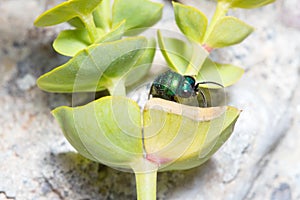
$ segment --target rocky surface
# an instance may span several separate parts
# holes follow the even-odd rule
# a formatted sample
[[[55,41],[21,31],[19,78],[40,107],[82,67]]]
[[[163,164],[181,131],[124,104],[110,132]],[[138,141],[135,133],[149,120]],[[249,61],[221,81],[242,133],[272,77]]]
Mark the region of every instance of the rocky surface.
[[[275,4],[255,10],[234,10],[229,13],[240,18],[257,28],[255,32],[243,43],[233,47],[216,51],[213,56],[220,61],[233,63],[245,68],[246,72],[242,80],[228,90],[228,103],[243,110],[234,133],[227,143],[203,166],[187,171],[160,173],[158,177],[158,199],[193,199],[258,200],[262,199],[279,200],[300,200],[300,135],[300,94],[299,90],[300,62],[300,37],[299,12],[297,0],[286,1],[278,0]],[[58,105],[71,105],[71,96],[44,93],[36,87],[35,80],[41,74],[66,61],[66,58],[56,55],[51,48],[51,43],[61,26],[42,29],[33,28],[32,22],[38,14],[59,1],[17,0],[0,0],[0,108],[0,200],[12,199],[23,200],[55,200],[64,199],[68,200],[99,199],[135,199],[135,182],[132,174],[117,171],[87,160],[77,154],[64,138],[61,131],[49,111]],[[164,21],[155,26],[176,30],[172,17],[171,6],[166,6]],[[209,14],[215,3],[208,1],[196,1],[192,2],[185,0],[184,3],[197,6]]]

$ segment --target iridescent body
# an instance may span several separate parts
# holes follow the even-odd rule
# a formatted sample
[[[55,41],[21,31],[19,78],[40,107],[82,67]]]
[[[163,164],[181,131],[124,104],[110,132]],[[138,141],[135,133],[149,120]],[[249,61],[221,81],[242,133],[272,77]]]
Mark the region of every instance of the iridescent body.
[[[195,88],[195,81],[193,77],[187,76],[183,76],[175,72],[169,70],[169,71],[166,72],[158,76],[154,81],[151,87],[150,94],[154,97],[162,98],[168,100],[172,101],[176,101],[177,97],[190,98],[188,97],[194,96],[196,95]]]
[[[199,93],[201,94],[203,103],[202,107],[207,107],[207,101],[205,96],[203,92],[199,88],[200,84],[212,83],[224,87],[217,83],[207,81],[205,82],[196,83],[195,79],[191,76],[183,76],[173,71],[169,70],[155,78],[150,90],[149,96],[155,97],[184,104],[196,106],[200,106],[197,97]]]

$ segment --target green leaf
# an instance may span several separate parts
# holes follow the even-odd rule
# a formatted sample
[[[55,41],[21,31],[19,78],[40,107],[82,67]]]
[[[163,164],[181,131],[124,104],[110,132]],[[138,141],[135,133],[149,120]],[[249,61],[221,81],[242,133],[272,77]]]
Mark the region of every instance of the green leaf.
[[[275,0],[219,0],[219,2],[224,2],[229,3],[231,7],[236,8],[240,8],[249,9],[261,7],[271,3],[275,2]]]
[[[252,33],[254,29],[250,26],[236,18],[227,16],[228,17],[224,17],[218,21],[214,27],[214,28],[209,36],[205,42],[204,40],[204,44],[207,45],[212,48],[220,48],[236,44],[241,42]]]
[[[102,163],[111,167],[116,167],[126,169],[131,169],[137,159],[143,156],[142,134],[140,109],[136,102],[124,97],[112,97],[110,96],[101,98],[98,100],[81,107],[72,108],[64,106],[57,108],[52,112],[62,129],[66,138],[79,153],[92,160]]]
[[[143,78],[149,71],[152,65],[153,60],[155,55],[156,49],[156,43],[154,39],[150,39],[149,38],[147,47],[144,53],[143,54],[136,63],[135,65],[128,74],[125,82],[126,86],[129,86],[137,82]]]
[[[169,67],[174,71],[184,75],[197,75],[201,67],[208,55],[208,52],[205,50],[199,45],[195,43],[189,43],[175,38],[171,38],[163,37],[160,31],[158,31],[158,41],[160,49]]]
[[[125,30],[125,20],[124,20],[118,24],[113,28],[106,34],[98,39],[96,42],[97,43],[108,42],[117,40],[121,39],[124,34]]]
[[[58,36],[55,40],[53,44],[53,48],[59,53],[66,56],[71,56],[72,58],[75,54],[91,45],[92,43],[90,39],[89,35],[86,29],[76,29],[74,30],[65,30],[60,32]],[[99,35],[103,35],[104,33],[101,29],[97,29]]]
[[[86,48],[92,44],[88,33],[86,29],[77,29],[73,30],[66,30],[61,32],[55,40],[53,44],[54,49],[59,53],[63,55],[72,57],[80,51]],[[100,36],[96,42],[94,43],[100,43],[113,41],[121,39],[122,36],[124,32],[125,22],[126,21],[123,21],[109,32],[105,34],[103,30],[99,28],[97,28],[98,34]]]
[[[205,33],[207,26],[207,19],[205,15],[194,7],[184,5],[179,3],[175,3],[173,2],[175,17],[177,25],[183,34],[187,36],[189,38],[199,43],[202,43],[202,40],[205,34]]]
[[[207,81],[211,81],[222,84],[225,87],[232,85],[238,81],[242,76],[244,73],[244,69],[241,68],[230,64],[225,64],[215,63],[209,59],[206,59],[206,60],[198,74],[196,78],[197,82]],[[219,88],[219,86],[214,86],[213,84],[209,84],[205,87],[212,88]]]
[[[64,106],[56,109],[52,112],[59,123],[67,139],[79,153],[86,157],[109,166],[126,169],[132,169],[137,172],[149,172],[148,170],[156,170],[158,166],[160,171],[186,169],[198,166],[211,157],[222,145],[229,137],[233,131],[234,126],[240,112],[238,109],[231,107],[222,107],[200,108],[184,105],[162,99],[154,98],[148,101],[143,112],[143,117],[137,103],[125,97],[107,96],[81,107],[72,108]]]
[[[84,0],[71,0],[64,2],[45,12],[38,17],[34,22],[35,26],[50,26],[58,24],[69,21],[73,18],[77,17],[81,18],[88,15],[92,13],[96,7],[100,4],[102,0],[90,0],[88,1]]]
[[[240,112],[238,109],[231,107],[221,107],[201,108],[190,106],[188,106],[160,99],[153,98],[147,102],[143,115],[144,129],[144,142],[145,150],[147,154],[146,158],[151,161],[158,164],[160,171],[174,170],[189,169],[198,166],[211,157],[214,152],[228,139],[233,130],[234,125],[238,117]]]
[[[152,2],[148,0],[115,0],[113,6],[113,15],[112,21],[113,25],[117,24],[124,20],[125,18],[126,22],[126,26],[125,29],[128,30],[149,27],[156,23],[161,17],[162,16],[162,12],[163,4]]]
[[[93,13],[94,19],[96,26],[106,31],[107,32],[110,30],[112,21],[111,16],[111,7],[110,0],[102,0],[102,2],[100,4]]]
[[[191,59],[192,55],[192,49],[183,41],[175,38],[171,38],[163,37],[160,31],[158,31],[157,34],[159,47],[168,65],[172,70],[181,74],[184,74],[189,64],[189,60]]]
[[[143,37],[134,37],[107,43],[97,44],[91,46],[79,52],[78,54],[63,65],[41,76],[37,81],[38,86],[45,91],[54,92],[63,92],[67,93],[88,91],[93,92],[98,91],[104,88],[111,89],[118,89],[119,86],[124,87],[121,83],[125,76],[135,64],[145,50],[148,41]]]
[[[84,29],[85,27],[84,23],[82,22],[80,18],[76,17],[71,19],[67,22],[70,24],[70,25],[78,29]]]

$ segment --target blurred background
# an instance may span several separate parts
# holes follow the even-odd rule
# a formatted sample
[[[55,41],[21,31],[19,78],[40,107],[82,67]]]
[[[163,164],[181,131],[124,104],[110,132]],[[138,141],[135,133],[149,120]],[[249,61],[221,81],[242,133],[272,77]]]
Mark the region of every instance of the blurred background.
[[[158,199],[188,199],[259,200],[263,199],[278,200],[300,200],[300,101],[300,26],[300,5],[298,0],[278,0],[273,4],[253,10],[232,9],[228,14],[238,17],[256,28],[255,32],[241,44],[212,52],[212,57],[222,63],[231,63],[244,68],[246,72],[241,80],[227,91],[230,104],[243,110],[232,136],[220,150],[203,166],[186,171],[159,173],[158,178]],[[0,200],[12,199],[23,200],[83,200],[136,199],[134,174],[120,172],[85,159],[77,154],[68,143],[50,113],[51,109],[60,105],[72,105],[72,95],[46,93],[37,88],[35,81],[40,75],[65,62],[68,58],[60,56],[54,52],[51,45],[59,30],[64,29],[66,25],[44,28],[35,28],[32,23],[38,15],[62,1],[56,0],[0,0],[0,139]],[[170,1],[156,0],[165,3],[163,19],[155,27],[179,32],[175,24]],[[197,7],[210,17],[216,5],[214,1],[202,0],[189,1],[183,0],[178,2]]]

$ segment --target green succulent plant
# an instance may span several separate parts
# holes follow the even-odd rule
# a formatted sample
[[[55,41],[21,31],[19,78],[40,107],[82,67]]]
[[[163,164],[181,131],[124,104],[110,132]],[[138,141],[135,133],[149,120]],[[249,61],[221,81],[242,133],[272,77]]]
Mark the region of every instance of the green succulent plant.
[[[67,139],[75,148],[80,154],[90,159],[118,169],[133,171],[136,175],[138,199],[155,199],[156,193],[156,173],[160,171],[189,169],[200,165],[210,158],[229,137],[233,130],[234,125],[239,115],[240,111],[233,107],[226,106],[222,107],[200,108],[183,105],[177,103],[155,98],[148,101],[145,107],[142,111],[136,102],[126,97],[108,96],[99,99],[84,106],[72,108],[70,107],[59,107],[52,112],[59,123]]]
[[[239,109],[229,106],[210,107],[204,108],[185,105],[157,98],[153,98],[147,101],[142,110],[137,103],[126,96],[126,87],[140,81],[148,72],[154,59],[156,51],[156,39],[139,36],[142,31],[155,24],[161,18],[163,5],[149,0],[114,0],[112,4],[110,0],[70,0],[60,4],[40,15],[35,22],[35,26],[50,26],[65,22],[69,23],[73,28],[59,33],[53,44],[55,50],[60,54],[71,57],[69,61],[45,74],[38,79],[37,83],[40,88],[48,92],[63,93],[95,92],[108,89],[110,96],[102,97],[81,107],[70,107],[64,106],[54,109],[52,113],[61,127],[66,138],[80,154],[92,160],[115,168],[135,172],[137,187],[137,196],[139,200],[156,200],[156,182],[157,172],[172,170],[184,170],[199,166],[209,159],[224,143],[230,137],[240,113]],[[216,9],[215,14],[209,23],[205,15],[195,8],[177,3],[173,3],[176,24],[190,42],[170,37],[164,37],[161,31],[157,31],[157,42],[169,68],[183,75],[191,75],[199,82],[211,81],[221,83],[225,87],[235,84],[244,73],[242,68],[229,64],[222,64],[211,59],[209,55],[212,50],[240,43],[253,31],[252,27],[232,16],[226,16],[227,11],[232,8],[256,8],[273,2],[273,0],[219,0]],[[214,86],[204,85],[202,86],[214,89]]]

